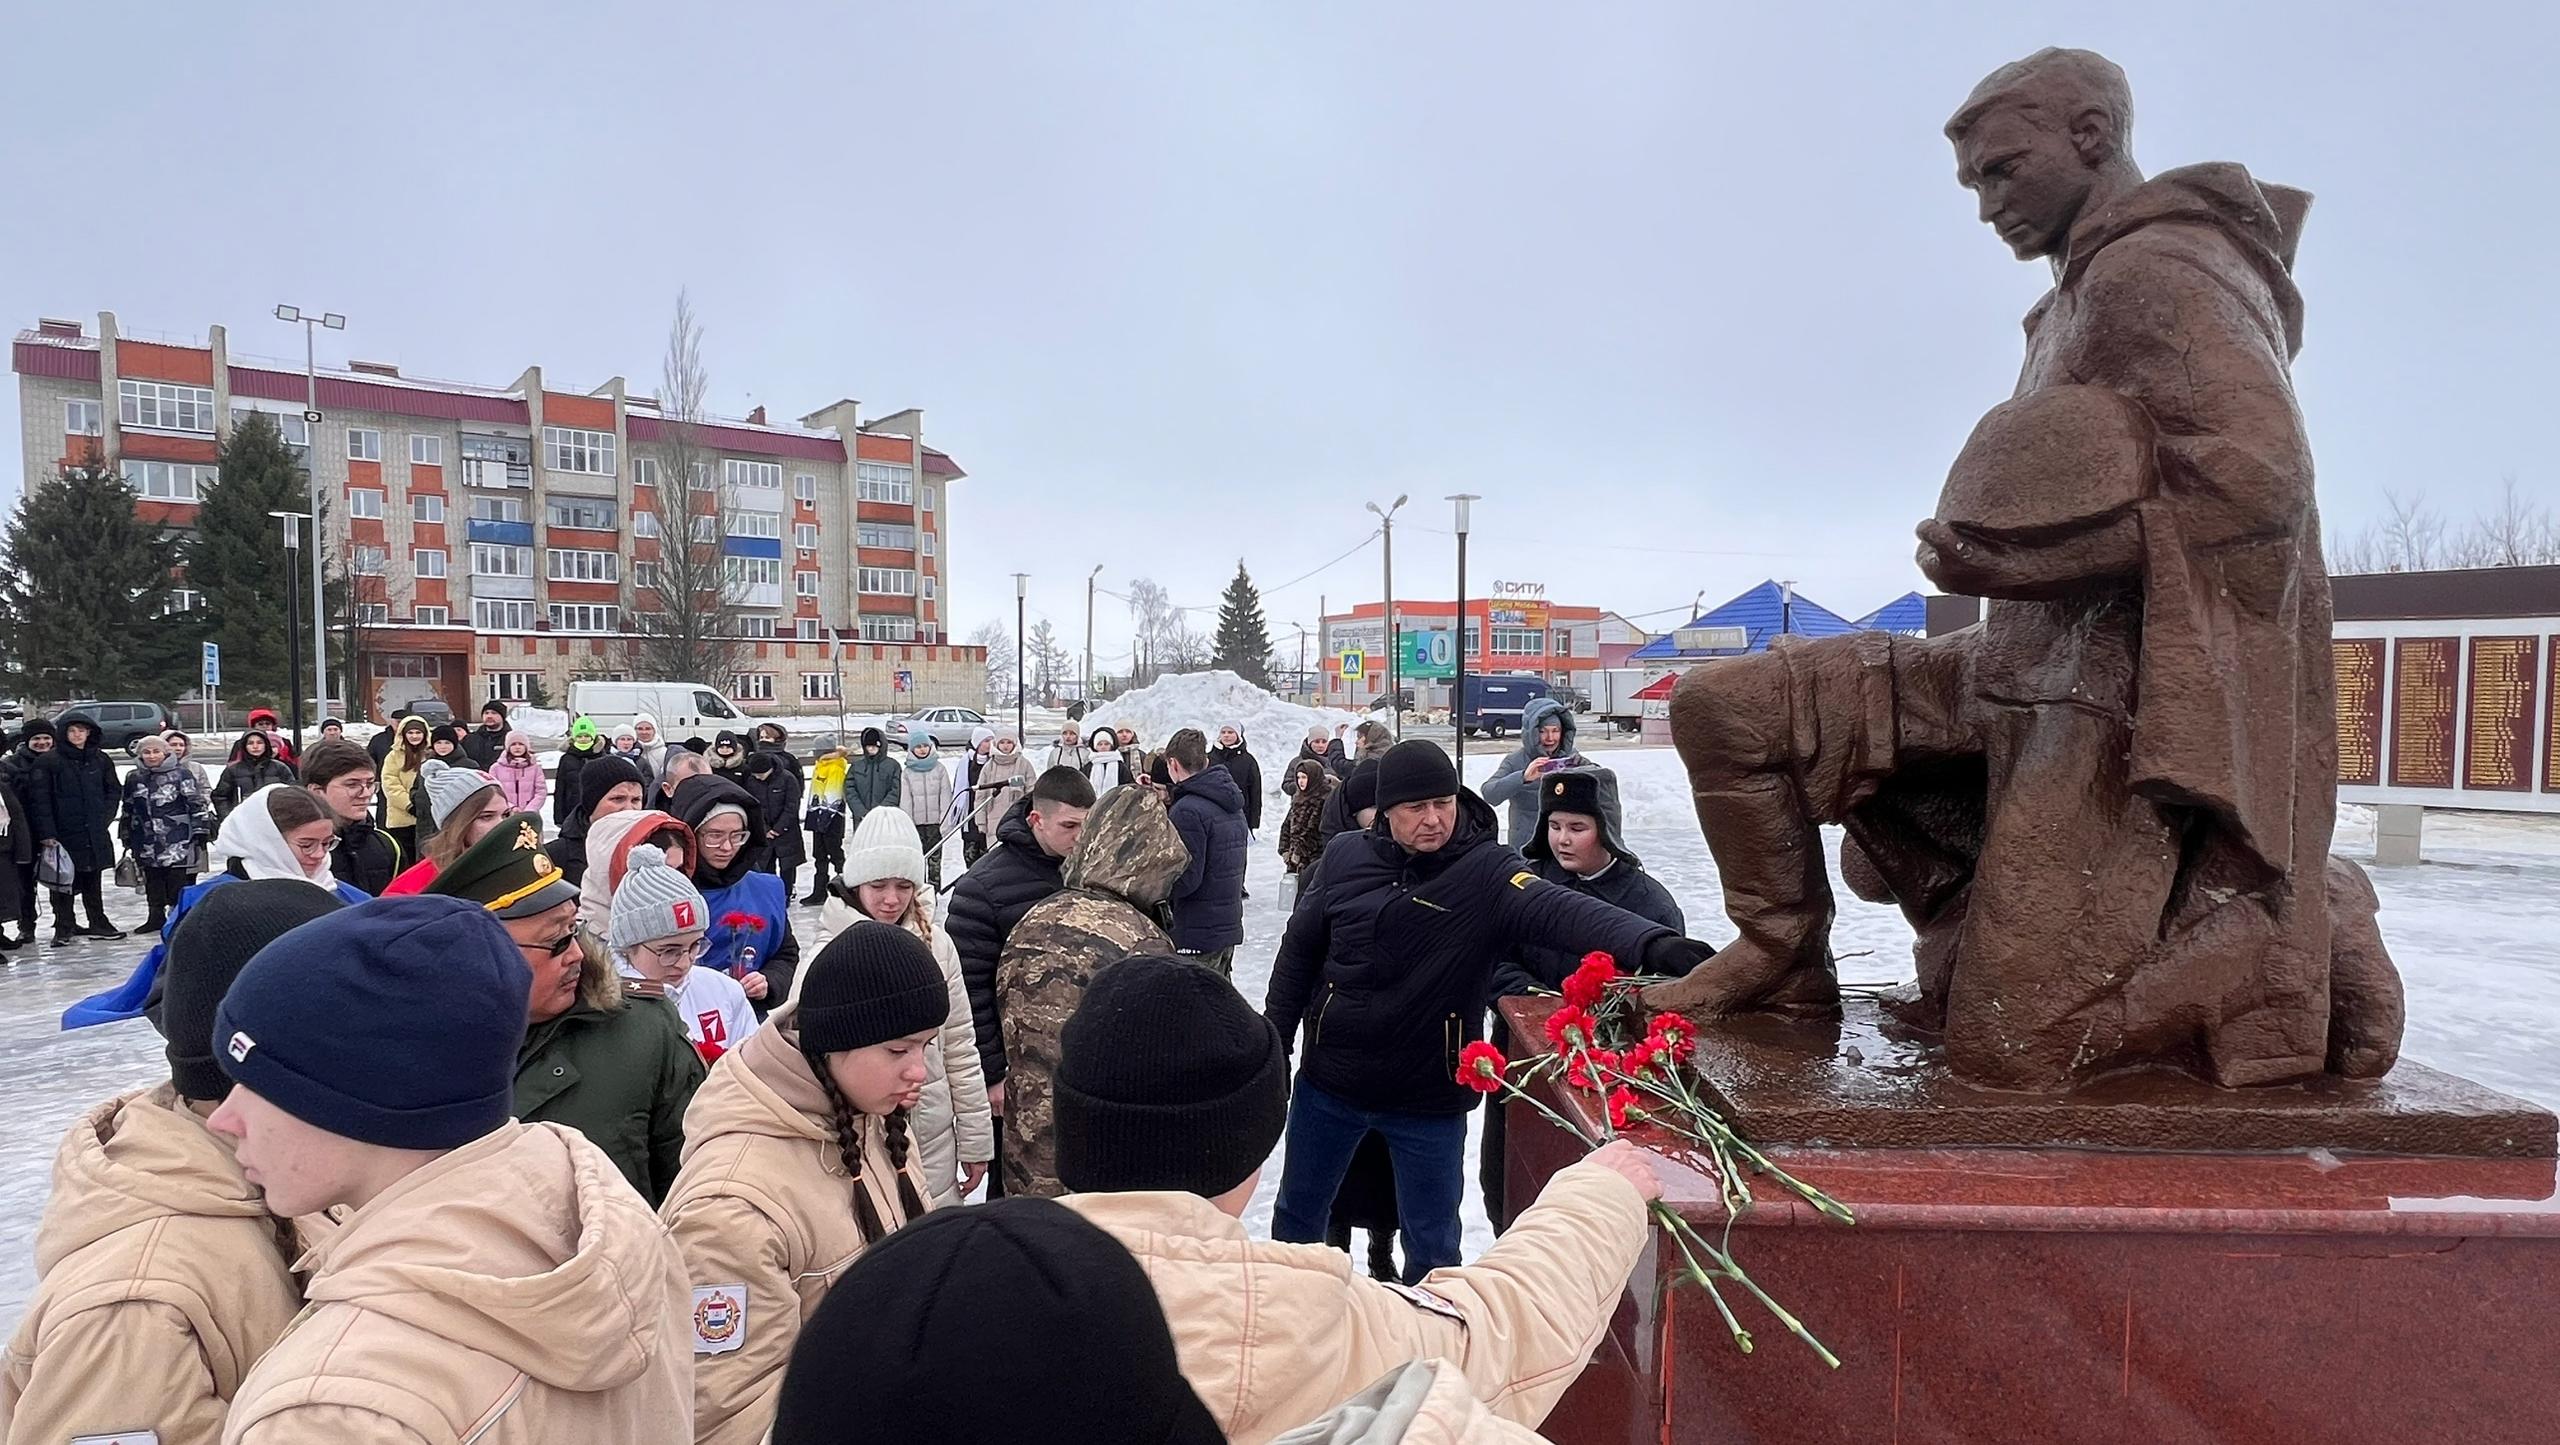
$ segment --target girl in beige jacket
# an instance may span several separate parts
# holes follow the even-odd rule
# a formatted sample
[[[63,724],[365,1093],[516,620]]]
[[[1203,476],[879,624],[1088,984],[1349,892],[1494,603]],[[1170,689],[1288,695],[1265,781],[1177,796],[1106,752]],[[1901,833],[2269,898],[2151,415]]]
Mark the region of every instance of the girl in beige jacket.
[[[952,1010],[928,1056],[929,1078],[910,1120],[931,1202],[936,1208],[957,1203],[978,1187],[994,1158],[996,1124],[988,1100],[967,993],[955,943],[937,921],[919,830],[903,812],[875,808],[856,829],[841,874],[821,915],[821,944],[863,917],[906,928],[929,945],[946,979]]]
[[[783,1370],[804,1322],[839,1276],[872,1245],[929,1207],[908,1122],[930,1076],[927,1062],[953,1006],[944,976],[927,945],[905,929],[864,919],[834,936],[803,972],[796,995],[739,1048],[723,1056],[687,1111],[684,1165],[661,1212],[684,1257],[693,1303],[694,1438],[703,1445],[753,1445],[772,1425]]]

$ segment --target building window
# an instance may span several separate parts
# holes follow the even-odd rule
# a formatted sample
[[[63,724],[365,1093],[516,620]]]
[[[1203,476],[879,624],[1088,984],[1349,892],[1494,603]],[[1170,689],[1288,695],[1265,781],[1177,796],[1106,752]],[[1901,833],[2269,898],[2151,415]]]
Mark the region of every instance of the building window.
[[[732,556],[723,556],[723,571],[725,580],[733,584],[778,586],[781,579],[781,564],[779,558],[763,558]]]
[[[102,420],[103,410],[102,403],[95,399],[66,399],[64,403],[64,428],[67,435],[101,436],[103,432]]]
[[[532,672],[501,672],[488,674],[488,690],[491,695],[508,702],[527,702],[539,683],[541,674]]]
[[[799,523],[794,526],[795,547],[799,550],[806,551],[814,550],[817,546],[818,534],[817,525],[810,523]]]
[[[822,622],[817,618],[801,618],[796,620],[796,634],[799,641],[822,641]]]
[[[1558,628],[1552,631],[1550,652],[1554,655],[1561,657],[1571,655],[1572,650],[1570,629]]]
[[[861,522],[857,524],[857,544],[866,547],[905,550],[913,550],[916,542],[916,530],[909,525],[872,522]]]
[[[747,615],[739,618],[740,636],[752,639],[773,639],[777,634],[776,619],[770,615]]]
[[[216,481],[219,469],[215,465],[129,460],[121,465],[126,482],[140,499],[192,503],[200,501],[202,489]]]
[[[474,543],[471,547],[473,576],[529,577],[531,573],[531,548],[482,543]]]
[[[1542,656],[1546,635],[1543,629],[1496,626],[1491,632],[1491,656],[1529,657]]]
[[[612,501],[585,499],[553,499],[547,504],[546,515],[550,526],[589,530],[614,531],[617,525],[617,506]]]
[[[289,414],[269,413],[270,419],[276,424],[280,436],[287,446],[299,454],[309,447],[311,436],[311,424],[307,418],[297,412]]]
[[[379,429],[349,427],[346,432],[347,454],[349,459],[379,462],[382,458],[382,433]]]
[[[466,486],[492,488],[529,488],[531,483],[531,446],[527,439],[493,435],[466,434],[460,436],[461,478]]]
[[[449,626],[449,608],[438,605],[419,605],[414,610],[414,621],[416,625]]]
[[[444,521],[446,500],[441,493],[412,493],[412,521],[423,523],[440,523]]]
[[[476,498],[472,500],[471,519],[477,521],[522,523],[528,520],[527,506],[521,499],[505,498]]]
[[[929,514],[935,511],[936,503],[936,489],[930,485],[922,489],[921,510]]]
[[[816,477],[813,473],[802,472],[794,474],[794,494],[797,501],[807,505],[814,505],[816,498]]]
[[[528,631],[533,628],[535,617],[534,605],[530,600],[508,599],[473,599],[473,626],[480,631]]]
[[[658,564],[651,560],[635,560],[632,565],[631,574],[633,586],[642,592],[652,592],[657,588],[659,580]]]
[[[616,473],[615,438],[613,432],[546,426],[543,430],[546,467],[554,471],[609,476]]]
[[[610,604],[552,603],[548,610],[550,626],[554,632],[585,633],[610,633],[617,630],[618,608]]]
[[[727,514],[725,524],[727,536],[778,540],[781,535],[781,521],[778,513],[755,511],[735,511]]]
[[[863,567],[858,569],[858,588],[863,593],[898,596],[913,596],[916,589],[916,573],[910,569]]]
[[[645,456],[635,456],[633,463],[634,470],[633,479],[634,486],[657,487],[659,478],[659,463],[655,457]]]
[[[348,491],[348,510],[351,518],[382,519],[384,512],[385,493],[381,489],[355,488]]]
[[[194,611],[202,605],[202,593],[194,589],[174,588],[168,592],[162,615],[179,615]]]
[[[921,551],[923,556],[932,557],[936,555],[936,533],[930,530],[921,533]]]
[[[691,520],[691,537],[694,542],[711,542],[719,539],[720,519],[713,515],[695,515]]]
[[[413,575],[419,578],[443,578],[447,576],[447,554],[444,549],[412,549]]]
[[[594,582],[618,582],[620,578],[620,558],[617,552],[552,548],[546,550],[546,576],[549,581]]]
[[[860,460],[856,467],[857,495],[859,501],[905,504],[913,501],[912,469],[904,465]]]
[[[801,690],[803,699],[831,701],[838,697],[838,678],[831,672],[808,672],[801,675]]]
[[[409,438],[409,451],[410,461],[413,466],[424,465],[441,467],[443,460],[442,437],[434,435],[412,433]]]
[[[774,694],[774,673],[743,673],[733,676],[732,698],[739,701],[771,701]]]
[[[922,595],[925,600],[934,600],[937,595],[937,579],[929,574],[922,578]]]
[[[816,571],[801,570],[794,572],[794,590],[797,597],[814,598],[819,595],[819,575]]]
[[[635,509],[632,515],[632,534],[638,538],[655,538],[661,536],[658,515],[653,511]]]
[[[691,464],[689,484],[691,490],[708,492],[714,490],[711,468],[707,462],[697,461]]]
[[[915,620],[912,616],[893,614],[863,614],[859,620],[859,635],[863,640],[905,642],[915,638]]]
[[[123,426],[210,434],[216,429],[213,391],[209,388],[136,380],[119,380],[120,421]]]
[[[724,480],[731,487],[779,490],[782,476],[780,464],[771,462],[758,462],[735,459],[724,459]]]
[[[353,570],[357,576],[382,576],[387,569],[387,548],[370,545],[358,545],[353,548]]]
[[[391,620],[389,605],[385,603],[358,603],[357,608],[357,621],[359,625],[388,625]]]

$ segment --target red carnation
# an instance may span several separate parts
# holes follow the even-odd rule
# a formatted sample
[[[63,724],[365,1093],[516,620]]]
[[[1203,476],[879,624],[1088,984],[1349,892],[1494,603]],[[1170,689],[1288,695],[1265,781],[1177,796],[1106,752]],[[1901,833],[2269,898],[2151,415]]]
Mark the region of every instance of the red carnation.
[[[722,915],[720,921],[723,926],[732,931],[761,931],[765,925],[764,920],[758,915],[742,911],[733,911]]]
[[[1620,1072],[1621,1057],[1617,1051],[1596,1048],[1576,1052],[1569,1063],[1566,1076],[1568,1083],[1574,1087],[1597,1091],[1606,1087],[1611,1074]]]
[[[1545,1033],[1551,1047],[1560,1050],[1589,1048],[1596,1039],[1596,1024],[1589,1012],[1581,1007],[1568,1005],[1550,1016],[1545,1025]]]
[[[1488,1041],[1475,1041],[1466,1045],[1460,1052],[1457,1081],[1480,1093],[1491,1094],[1502,1089],[1509,1064],[1501,1051]]]
[[[1676,1013],[1663,1013],[1652,1019],[1648,1040],[1673,1062],[1685,1061],[1694,1053],[1697,1046],[1697,1030],[1695,1025],[1684,1016]]]
[[[1621,1085],[1605,1096],[1610,1124],[1613,1129],[1625,1129],[1631,1119],[1642,1119],[1648,1117],[1641,1107],[1640,1097],[1632,1088]]]
[[[1609,984],[1617,978],[1618,972],[1613,959],[1605,953],[1595,952],[1585,956],[1581,964],[1562,986],[1562,993],[1568,1004],[1583,1009],[1595,1008],[1602,1000]]]
[[[1658,1068],[1665,1062],[1665,1056],[1659,1040],[1650,1036],[1624,1052],[1621,1072],[1629,1076],[1640,1075]]]

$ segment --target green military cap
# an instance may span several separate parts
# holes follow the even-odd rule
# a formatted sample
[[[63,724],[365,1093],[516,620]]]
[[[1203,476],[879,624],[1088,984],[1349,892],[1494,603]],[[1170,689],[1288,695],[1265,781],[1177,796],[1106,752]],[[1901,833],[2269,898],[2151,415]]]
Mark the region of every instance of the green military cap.
[[[513,814],[444,868],[427,890],[428,894],[458,897],[477,903],[501,920],[532,917],[579,898],[579,892],[542,849],[540,814],[525,812]]]

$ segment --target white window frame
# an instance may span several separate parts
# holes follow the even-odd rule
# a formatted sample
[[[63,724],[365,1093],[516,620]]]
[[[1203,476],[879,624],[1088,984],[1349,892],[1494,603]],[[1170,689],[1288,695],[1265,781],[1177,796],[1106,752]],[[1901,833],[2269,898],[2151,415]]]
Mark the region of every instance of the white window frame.
[[[814,551],[818,544],[818,529],[816,524],[803,522],[794,524],[794,539],[796,549],[802,551]]]
[[[472,498],[469,521],[524,524],[530,520],[524,499],[511,497]],[[498,515],[488,515],[484,509],[495,509]]]
[[[779,541],[781,536],[781,519],[778,513],[753,510],[741,510],[725,513],[723,521],[726,536],[774,540]]]
[[[890,596],[914,596],[916,587],[916,572],[912,569],[876,567],[858,567],[858,591],[864,594]]]
[[[202,605],[204,595],[196,589],[179,587],[170,589],[167,594],[161,615],[176,616],[193,611]]]
[[[922,574],[920,581],[922,598],[927,601],[937,600],[938,591],[937,586],[937,578],[930,574]]]
[[[860,614],[857,628],[860,639],[866,641],[901,642],[914,641],[916,634],[916,622],[912,616],[901,614],[875,614]]]
[[[619,607],[609,603],[575,603],[553,602],[548,605],[548,619],[551,631],[558,633],[583,634],[610,634],[619,631]]]
[[[794,474],[793,482],[795,499],[801,503],[814,506],[816,499],[816,477],[814,473],[800,472]]]
[[[656,538],[661,535],[658,514],[652,510],[635,509],[631,514],[631,533],[634,538]]]
[[[412,492],[411,497],[412,522],[442,524],[446,514],[446,499],[443,494],[432,492]]]
[[[414,608],[413,621],[415,625],[425,625],[442,626],[450,625],[450,608],[443,605],[419,605]]]
[[[936,533],[930,529],[926,529],[920,532],[921,555],[925,557],[935,557],[937,552]]]
[[[782,484],[782,470],[779,462],[765,462],[733,458],[723,459],[723,475],[725,483],[731,487],[778,491]]]
[[[698,543],[717,542],[720,537],[721,519],[715,515],[707,514],[694,514],[691,520],[691,541]]]
[[[796,638],[800,641],[821,641],[823,625],[821,619],[804,617],[796,620]]]
[[[556,582],[587,582],[618,583],[620,579],[620,557],[616,552],[588,549],[546,548],[546,580]]]
[[[815,598],[819,596],[819,573],[813,570],[796,570],[793,574],[795,596],[805,598]]]
[[[927,485],[922,488],[921,501],[921,511],[928,514],[933,513],[936,509],[936,488],[931,485]]]
[[[660,468],[658,459],[652,456],[636,455],[633,459],[633,483],[634,487],[645,486],[655,488],[659,483]]]
[[[807,701],[834,701],[838,695],[838,678],[833,672],[810,671],[801,674],[802,700]]]
[[[471,576],[530,578],[532,574],[531,547],[508,544],[473,542],[471,546]]]
[[[507,702],[518,703],[529,700],[534,683],[541,678],[541,673],[524,671],[486,673],[489,694]]]
[[[689,490],[708,492],[715,490],[712,470],[708,462],[696,461],[691,464],[689,483]]]
[[[857,522],[857,545],[863,547],[911,551],[915,550],[916,529],[909,524],[874,521]]]
[[[381,576],[386,574],[388,562],[388,552],[386,547],[370,544],[355,544],[350,551],[350,569],[357,576]]]
[[[646,559],[635,559],[631,566],[631,580],[635,591],[643,593],[654,593],[658,586],[658,561]]]
[[[350,426],[344,430],[348,460],[382,461],[382,433],[380,429]]]
[[[388,603],[374,602],[363,602],[356,605],[357,613],[356,621],[360,625],[387,625],[392,621]]]
[[[781,580],[781,559],[728,555],[723,556],[723,577],[726,582],[749,586],[769,585],[779,587]]]
[[[914,501],[914,469],[902,463],[857,460],[856,465],[856,492],[858,501],[906,505]]]
[[[417,578],[444,578],[448,576],[448,554],[443,548],[412,548],[412,573]]]
[[[473,603],[473,627],[480,631],[531,631],[537,614],[536,605],[529,599],[493,598],[474,598]]]
[[[619,513],[615,503],[609,499],[566,496],[548,498],[546,505],[546,525],[584,531],[599,531],[610,532],[618,530]],[[602,523],[563,519],[563,511],[575,516],[590,511],[599,511],[608,516]]]
[[[578,474],[606,476],[616,476],[616,441],[614,432],[547,425],[543,429],[544,464],[547,470]]]
[[[441,467],[443,463],[442,437],[434,434],[410,433],[409,438],[409,459],[412,466],[423,465]]]
[[[738,701],[770,702],[774,695],[774,674],[770,672],[737,673],[733,677],[732,699]]]
[[[103,402],[97,398],[65,398],[63,405],[64,427],[66,436],[103,436]]]
[[[349,488],[347,495],[349,518],[379,520],[383,519],[386,494],[382,488]]]
[[[186,432],[210,435],[216,430],[214,396],[212,388],[127,378],[118,380],[120,425],[147,430]]]
[[[763,640],[774,640],[778,634],[776,620],[771,614],[747,614],[739,618],[740,635],[745,638]]]
[[[202,491],[218,478],[218,464],[176,463],[145,459],[128,459],[120,464],[120,472],[138,500],[194,504],[201,501]]]

